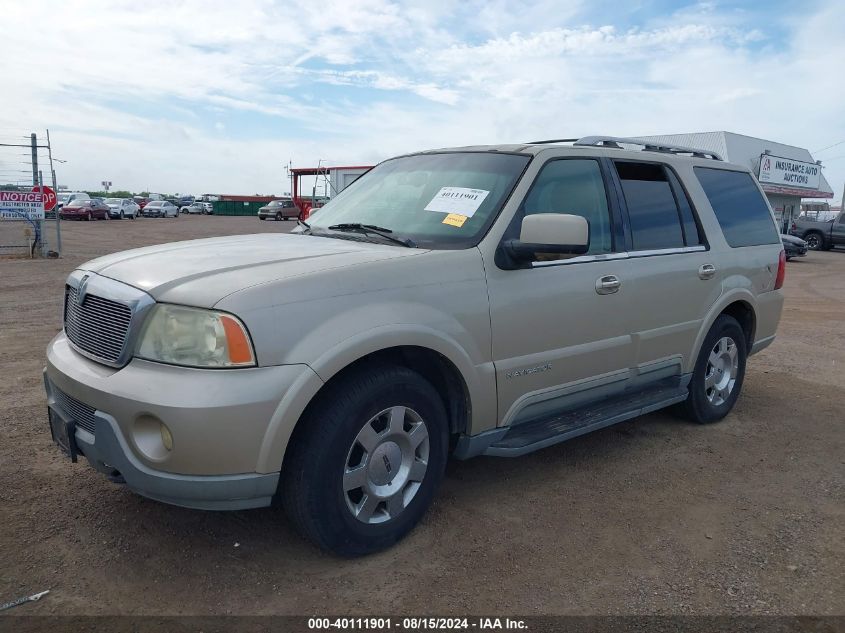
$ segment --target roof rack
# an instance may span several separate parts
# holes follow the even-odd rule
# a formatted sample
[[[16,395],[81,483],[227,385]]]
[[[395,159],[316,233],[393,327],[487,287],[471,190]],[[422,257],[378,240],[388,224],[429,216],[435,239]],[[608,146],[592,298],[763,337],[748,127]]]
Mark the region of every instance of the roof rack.
[[[588,136],[578,139],[564,139],[533,142],[529,144],[542,144],[566,142],[572,142],[574,146],[603,147],[617,149],[624,149],[621,144],[642,146],[642,151],[660,152],[674,154],[688,154],[694,157],[723,161],[722,157],[715,152],[698,148],[693,148],[643,139],[623,137],[601,136]]]

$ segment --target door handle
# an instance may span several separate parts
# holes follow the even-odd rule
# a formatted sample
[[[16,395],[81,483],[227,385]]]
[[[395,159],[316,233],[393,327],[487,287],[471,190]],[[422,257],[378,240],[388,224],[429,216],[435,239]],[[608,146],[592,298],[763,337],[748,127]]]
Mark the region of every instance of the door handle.
[[[601,295],[605,295],[614,293],[618,291],[621,285],[621,281],[614,275],[608,275],[601,277],[596,281],[595,288],[597,293]]]
[[[714,265],[710,264],[703,264],[698,271],[698,275],[702,280],[706,280],[710,279],[714,277],[716,273],[716,269]]]

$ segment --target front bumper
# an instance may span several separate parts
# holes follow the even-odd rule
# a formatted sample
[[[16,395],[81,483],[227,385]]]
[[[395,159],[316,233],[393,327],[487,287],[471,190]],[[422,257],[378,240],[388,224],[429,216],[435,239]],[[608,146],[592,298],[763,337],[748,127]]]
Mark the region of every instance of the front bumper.
[[[73,434],[79,452],[99,471],[115,477],[119,474],[130,489],[144,496],[179,506],[203,509],[228,510],[269,506],[277,487],[280,472],[257,472],[260,453],[269,424],[288,388],[311,368],[297,365],[235,370],[206,370],[181,368],[135,359],[119,371],[93,362],[73,350],[62,332],[50,343],[44,376],[49,408],[64,421],[77,421],[81,402],[91,414],[84,427],[76,424]],[[156,441],[149,428],[164,422],[173,436],[172,451],[150,443]]]

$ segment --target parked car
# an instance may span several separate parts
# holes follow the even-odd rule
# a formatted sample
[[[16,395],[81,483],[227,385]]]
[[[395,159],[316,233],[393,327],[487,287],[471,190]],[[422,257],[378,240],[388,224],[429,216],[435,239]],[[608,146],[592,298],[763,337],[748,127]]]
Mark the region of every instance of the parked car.
[[[794,257],[802,257],[806,256],[808,249],[807,242],[797,237],[790,235],[782,234],[781,238],[787,261]]]
[[[60,209],[66,205],[76,200],[86,200],[90,199],[89,194],[82,192],[61,192],[57,194],[57,207]]]
[[[836,216],[827,220],[817,220],[804,216],[799,216],[793,223],[790,230],[790,234],[801,238],[807,242],[808,247],[812,250],[829,250],[835,246],[845,245],[845,212],[841,212]]]
[[[81,192],[61,192],[57,194],[57,203],[53,210],[45,212],[45,217],[54,218],[56,212],[60,212],[64,206],[76,200],[86,200],[90,199],[89,193]]]
[[[146,204],[141,213],[145,217],[178,217],[179,213],[178,207],[169,201],[151,201]]]
[[[785,255],[770,206],[749,168],[723,162],[709,151],[663,146],[654,151],[623,149],[641,141],[588,136],[572,146],[549,143],[436,150],[387,160],[364,175],[293,232],[220,237],[151,247],[108,255],[79,266],[67,279],[63,331],[48,345],[45,381],[53,440],[69,455],[83,454],[92,466],[143,495],[176,505],[215,510],[261,507],[280,501],[298,530],[322,548],[350,557],[392,546],[417,524],[435,496],[449,457],[518,456],[674,404],[695,423],[715,423],[729,414],[742,390],[747,358],[773,343],[782,308]]]
[[[277,220],[297,219],[299,216],[299,209],[295,207],[293,201],[289,199],[282,199],[280,200],[274,200],[259,209],[257,215],[260,220],[265,220],[269,218],[273,218]]]
[[[101,198],[87,199],[77,198],[62,207],[59,213],[62,220],[76,219],[80,220],[105,219],[109,219],[110,209]]]
[[[181,208],[189,206],[197,200],[194,196],[180,196],[176,202],[177,206]]]
[[[206,203],[202,202],[194,202],[186,206],[183,206],[180,210],[181,213],[194,214],[206,214],[207,210]]]
[[[139,205],[131,199],[123,198],[110,198],[105,200],[106,205],[110,208],[109,214],[112,219],[123,219],[128,217],[134,220],[136,217],[140,209]]]

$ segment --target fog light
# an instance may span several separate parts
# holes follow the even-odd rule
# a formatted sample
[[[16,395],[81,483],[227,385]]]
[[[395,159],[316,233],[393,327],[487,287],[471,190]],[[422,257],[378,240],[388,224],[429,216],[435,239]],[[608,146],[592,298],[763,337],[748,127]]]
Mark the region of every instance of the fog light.
[[[168,451],[171,451],[173,446],[173,439],[171,433],[168,428],[165,424],[161,423],[160,428],[161,439],[164,446]]]

